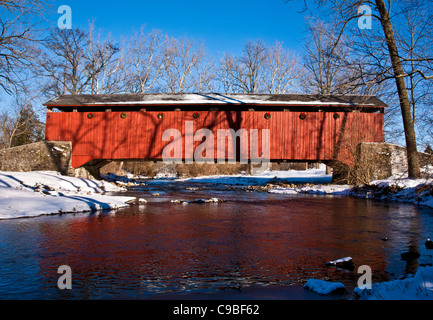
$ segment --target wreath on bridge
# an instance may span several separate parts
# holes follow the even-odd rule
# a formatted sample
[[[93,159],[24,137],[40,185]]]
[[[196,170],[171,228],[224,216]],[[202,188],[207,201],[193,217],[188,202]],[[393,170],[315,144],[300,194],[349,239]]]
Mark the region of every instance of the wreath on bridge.
[[[162,119],[163,117],[163,113],[158,113],[157,116],[157,118]]]
[[[199,118],[199,113],[198,112],[194,112],[193,115],[194,118],[197,119]]]
[[[92,113],[88,113],[87,116],[88,119],[90,119],[94,117],[94,114]]]
[[[301,113],[299,116],[300,119],[303,120],[307,117],[305,113]]]
[[[271,118],[271,114],[268,112],[266,112],[264,116],[265,119],[270,119]]]
[[[127,114],[123,112],[123,114],[122,112],[120,116],[123,120],[124,119],[127,117]]]

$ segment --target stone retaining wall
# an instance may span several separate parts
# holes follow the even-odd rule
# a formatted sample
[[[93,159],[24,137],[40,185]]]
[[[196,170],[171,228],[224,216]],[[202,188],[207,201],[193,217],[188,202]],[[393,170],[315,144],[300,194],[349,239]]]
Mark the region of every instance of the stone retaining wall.
[[[0,171],[13,171],[17,172],[40,171],[57,171],[65,175],[74,175],[74,170],[71,166],[71,157],[72,147],[71,142],[50,142],[44,141],[6,149],[0,149]]]
[[[371,159],[373,171],[373,179],[385,179],[391,176],[403,175],[407,174],[407,155],[405,147],[393,144],[385,143],[361,143],[359,147],[359,151],[361,155],[365,155],[370,158],[374,155],[375,159]],[[419,159],[421,168],[427,165],[433,165],[433,154],[430,154],[422,152],[418,152]]]
[[[393,144],[385,143],[361,143],[358,147],[358,151],[356,155],[356,167],[352,168],[337,161],[330,162],[329,164],[333,169],[333,183],[363,184],[368,183],[372,180],[379,180],[386,179],[392,176],[403,177],[407,177],[407,153],[405,147]],[[427,165],[433,165],[433,154],[418,152],[421,169]],[[422,178],[427,177],[429,175],[425,170],[421,170]]]

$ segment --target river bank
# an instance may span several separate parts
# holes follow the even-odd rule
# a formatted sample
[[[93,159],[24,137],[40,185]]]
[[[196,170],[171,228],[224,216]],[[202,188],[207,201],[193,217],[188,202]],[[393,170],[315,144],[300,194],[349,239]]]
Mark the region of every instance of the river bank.
[[[385,180],[373,180],[369,185],[357,186],[332,184],[332,174],[326,174],[325,166],[321,165],[318,169],[281,171],[266,171],[257,175],[240,174],[229,176],[205,176],[193,178],[161,177],[150,179],[143,177],[106,175],[104,180],[93,180],[64,176],[57,172],[42,171],[36,172],[0,172],[0,219],[5,219],[36,216],[50,214],[94,211],[115,209],[127,206],[138,200],[134,197],[125,197],[118,194],[132,187],[160,184],[167,181],[176,182],[193,182],[204,185],[216,187],[223,190],[242,189],[249,193],[258,191],[279,194],[307,194],[356,197],[386,201],[395,201],[406,202],[433,208],[433,179],[410,179],[403,177],[391,177]],[[146,199],[137,199],[143,203]],[[433,168],[429,168],[432,174]]]
[[[394,201],[410,203],[426,206],[433,208],[433,179],[412,179],[406,178],[393,177],[383,180],[373,180],[367,185],[356,186],[344,185],[304,185],[300,186],[286,185],[282,185],[269,186],[269,193],[290,194],[313,194],[349,196],[368,199],[384,201]]]
[[[136,200],[132,197],[113,196],[107,195],[111,192],[118,192],[125,191],[125,188],[105,181],[100,181],[64,176],[57,172],[40,171],[42,172],[0,172],[0,219],[8,219],[30,217],[43,215],[82,212],[87,212],[103,210],[115,209],[128,206],[128,202]]]
[[[228,187],[235,186],[242,188],[246,191],[261,191],[279,194],[304,194],[346,196],[384,201],[394,201],[410,203],[426,206],[433,208],[433,166],[424,167],[424,174],[430,178],[412,179],[408,178],[405,174],[396,175],[383,180],[373,180],[367,185],[356,186],[350,185],[340,185],[332,184],[332,174],[326,174],[325,166],[321,165],[318,169],[313,169],[302,171],[291,170],[289,171],[267,171],[262,174],[254,176],[245,175],[225,176],[214,176],[179,179],[174,179],[177,181],[182,181],[206,183],[224,185]]]

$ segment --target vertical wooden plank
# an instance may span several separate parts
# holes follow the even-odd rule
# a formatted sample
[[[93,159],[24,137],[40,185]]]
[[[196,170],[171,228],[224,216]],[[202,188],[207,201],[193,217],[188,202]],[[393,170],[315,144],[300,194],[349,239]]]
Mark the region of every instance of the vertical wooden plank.
[[[297,121],[299,126],[298,135],[299,139],[297,140],[297,144],[298,144],[300,148],[300,152],[297,158],[300,160],[305,160],[305,155],[306,145],[308,142],[306,134],[305,125],[305,124],[308,120],[308,114],[309,113],[305,112],[307,118],[302,120],[298,117]]]
[[[305,113],[307,116],[307,118],[303,120],[302,120],[298,118],[298,121],[300,125],[300,138],[299,143],[301,147],[301,151],[300,158],[301,160],[305,160],[306,156],[306,151],[308,144],[308,135],[305,127],[308,120],[307,121],[309,115],[306,111]]]
[[[56,119],[56,113],[51,112],[46,114],[46,120],[45,139],[48,141],[55,141],[59,139],[60,141],[60,136],[55,132],[57,127],[57,129],[61,127],[55,125]]]
[[[240,122],[241,124],[240,129],[241,128],[245,129],[247,134],[247,138],[245,139],[239,139],[240,141],[240,148],[237,148],[237,152],[240,153],[235,155],[238,160],[243,152],[245,152],[249,160],[251,157],[251,152],[249,144],[250,134],[252,128],[254,128],[255,120],[255,112],[253,111],[243,111],[239,114],[241,114],[242,118]],[[244,123],[246,125],[242,125]]]
[[[130,125],[128,129],[128,143],[127,156],[131,158],[137,158],[138,156],[138,151],[137,153],[139,141],[138,139],[139,137],[137,133],[137,112],[129,112],[127,117],[130,117]]]
[[[270,159],[281,160],[281,152],[283,145],[283,140],[281,128],[282,127],[281,122],[282,121],[281,116],[281,112],[276,111],[271,113],[271,118],[268,120],[264,119],[264,114],[261,115],[265,122],[269,124],[270,134]]]
[[[290,111],[288,115],[289,117],[289,122],[291,130],[288,130],[287,134],[288,136],[287,140],[289,141],[289,146],[288,151],[289,151],[287,159],[296,159],[295,152],[295,138],[297,127],[296,129],[295,116],[296,112]]]
[[[88,125],[88,131],[86,134],[86,140],[88,148],[88,155],[92,156],[92,160],[98,158],[98,154],[99,152],[102,148],[101,144],[102,140],[101,136],[95,133],[95,131],[98,131],[103,125],[103,121],[100,120],[102,115],[101,116],[101,112],[98,112],[98,117],[99,121],[95,122],[93,122],[87,121]],[[85,119],[85,115],[83,113],[83,120]]]
[[[280,153],[280,159],[285,159],[286,143],[287,143],[286,140],[285,131],[291,130],[289,129],[291,128],[286,125],[287,123],[286,116],[288,112],[284,112],[283,110],[280,114],[281,119],[280,123],[281,141],[282,143]],[[287,128],[286,130],[283,128]]]
[[[287,130],[283,131],[285,132],[285,150],[284,159],[291,159],[292,157],[292,149],[293,147],[292,134],[294,130],[293,121],[293,113],[289,111],[284,113],[285,115],[285,122]]]
[[[309,147],[309,151],[308,160],[315,160],[317,152],[316,147],[317,147],[317,143],[316,139],[318,126],[317,123],[317,113],[315,112],[311,112],[312,123],[310,129],[308,130],[309,132],[310,138],[309,138],[311,143]]]
[[[220,159],[225,159],[225,158],[227,154],[227,147],[226,143],[225,138],[222,134],[218,134],[218,130],[221,130],[222,113],[221,111],[217,111],[215,117],[216,115],[216,120],[215,133],[214,131],[215,137],[215,160]],[[223,147],[218,148],[219,143],[223,145]]]
[[[264,127],[263,126],[262,119],[259,119],[259,112],[253,111],[251,117],[252,122],[250,123],[250,127],[248,132],[249,136],[249,138],[247,144],[250,156],[251,159],[252,151],[252,147],[250,143],[250,137],[251,129],[257,129],[260,134],[260,129]],[[253,152],[256,152],[260,157],[260,136],[256,137],[258,138],[257,149]]]
[[[271,117],[272,120],[273,118],[274,124],[274,128],[276,129],[271,129],[270,133],[271,143],[273,146],[274,153],[272,154],[271,155],[271,159],[277,160],[281,160],[282,158],[282,151],[284,144],[284,139],[282,127],[283,127],[282,123],[283,119],[282,120],[283,112],[279,111],[275,112],[273,113],[275,113],[275,117]],[[272,132],[274,131],[278,134],[276,136],[278,137],[279,143],[274,139],[272,139],[272,136],[276,134]],[[274,143],[271,142],[273,141]]]
[[[136,149],[137,155],[137,159],[144,159],[144,144],[145,146],[144,138],[145,140],[144,132],[144,128],[146,123],[145,119],[145,115],[146,111],[139,111],[136,116],[136,120],[137,126],[135,129],[135,131],[137,135],[137,151]]]
[[[80,123],[81,113],[72,113],[71,116],[73,120],[73,125],[75,129],[74,132],[74,136],[75,154],[78,155],[86,155],[85,148],[85,144],[83,140],[85,133],[86,128],[84,123]],[[90,119],[87,120],[93,120],[94,122],[94,118]]]
[[[293,112],[292,114],[292,118],[293,130],[291,139],[292,141],[292,154],[291,156],[293,160],[298,160],[301,146],[300,146],[298,141],[299,139],[298,133],[299,131],[299,125],[298,112]]]
[[[118,127],[116,123],[118,114],[117,112],[109,112],[104,114],[104,115],[106,119],[106,129],[105,131],[107,136],[106,137],[107,147],[105,153],[107,158],[110,159],[115,159],[115,155],[117,139],[116,136],[119,134],[116,132],[122,129]]]
[[[324,111],[323,115],[325,118],[325,130],[324,128],[326,138],[324,141],[325,150],[325,154],[324,158],[328,160],[332,160],[333,146],[333,137],[334,133],[333,132],[333,128],[332,119],[329,113],[325,113]],[[341,118],[338,120],[341,121]]]
[[[154,143],[157,127],[157,126],[162,125],[158,120],[158,118],[155,119],[155,116],[153,111],[147,111],[146,113],[147,119],[145,129],[146,127],[146,142],[145,146],[146,158],[151,159],[155,156],[155,150],[154,152],[155,147]],[[160,122],[165,122],[168,121],[168,113],[164,113],[163,119],[159,119],[159,120],[163,120]]]

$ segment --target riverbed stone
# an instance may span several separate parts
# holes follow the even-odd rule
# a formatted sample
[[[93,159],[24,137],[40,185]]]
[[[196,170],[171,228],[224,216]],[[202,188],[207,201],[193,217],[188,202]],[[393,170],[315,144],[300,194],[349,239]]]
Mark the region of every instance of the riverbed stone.
[[[330,261],[325,264],[328,266],[335,266],[335,267],[344,269],[353,270],[354,268],[354,263],[352,258],[350,257],[347,257],[339,259],[332,261]]]
[[[413,251],[409,251],[407,252],[401,253],[401,256],[402,260],[407,261],[409,261],[417,259],[420,257],[420,253],[418,252]]]

